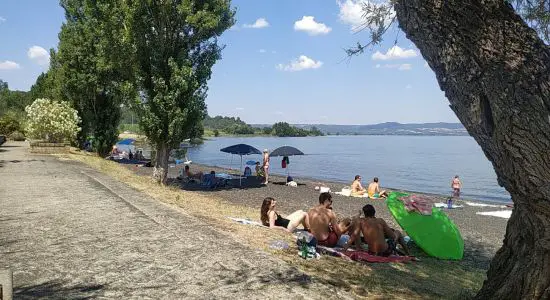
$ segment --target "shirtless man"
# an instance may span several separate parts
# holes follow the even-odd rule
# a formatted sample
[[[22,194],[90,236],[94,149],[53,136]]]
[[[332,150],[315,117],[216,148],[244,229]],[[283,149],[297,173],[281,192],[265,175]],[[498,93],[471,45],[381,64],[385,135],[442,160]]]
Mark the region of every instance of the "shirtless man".
[[[360,226],[355,226],[348,242],[344,246],[345,250],[357,240],[357,245],[360,245],[361,235],[362,233],[364,242],[368,244],[368,252],[373,255],[382,256],[388,256],[393,254],[397,251],[396,246],[396,242],[401,245],[405,255],[409,255],[409,250],[400,232],[389,227],[383,219],[375,217],[375,209],[372,205],[368,204],[363,207],[363,212],[366,217],[357,224]]]
[[[364,195],[367,191],[361,184],[361,177],[360,175],[356,175],[354,180],[351,186],[352,192],[352,196],[360,196]]]
[[[319,197],[319,205],[309,210],[308,212],[310,227],[310,231],[318,241],[318,244],[323,246],[332,247],[336,246],[339,239],[342,234],[348,231],[351,226],[348,222],[338,223],[336,216],[332,210],[332,198],[330,193],[321,193]]]
[[[381,191],[380,190],[378,177],[374,177],[373,182],[370,183],[368,187],[368,194],[369,198],[386,198],[387,196],[387,194],[385,190]]]

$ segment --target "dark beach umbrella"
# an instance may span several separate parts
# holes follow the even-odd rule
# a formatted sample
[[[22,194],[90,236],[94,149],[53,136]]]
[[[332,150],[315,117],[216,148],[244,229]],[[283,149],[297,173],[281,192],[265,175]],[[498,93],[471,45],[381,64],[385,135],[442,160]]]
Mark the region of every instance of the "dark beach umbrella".
[[[304,155],[304,153],[298,149],[290,146],[283,146],[274,150],[270,153],[270,157],[283,156],[287,156]]]
[[[283,146],[273,150],[270,154],[270,157],[283,156],[283,157],[288,156],[304,155],[304,153],[298,149],[294,147],[288,146]],[[289,174],[289,165],[286,166],[287,170],[287,177]]]
[[[221,153],[222,152],[233,154],[240,155],[241,160],[240,169],[240,173],[242,174],[242,155],[262,154],[262,152],[256,148],[252,146],[245,144],[237,144],[232,146],[231,146],[220,149]],[[239,173],[239,183],[241,186],[241,176]]]

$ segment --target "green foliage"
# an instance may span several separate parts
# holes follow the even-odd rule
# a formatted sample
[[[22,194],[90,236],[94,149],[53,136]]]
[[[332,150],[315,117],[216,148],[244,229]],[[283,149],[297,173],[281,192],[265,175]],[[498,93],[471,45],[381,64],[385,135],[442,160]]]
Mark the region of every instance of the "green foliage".
[[[167,150],[176,146],[184,139],[196,137],[203,132],[202,121],[206,114],[206,106],[204,101],[207,95],[207,82],[211,76],[211,70],[216,61],[220,59],[222,47],[218,45],[217,38],[234,24],[235,11],[231,9],[229,0],[191,0],[169,1],[135,0],[125,2],[125,26],[128,30],[130,40],[133,47],[136,71],[141,97],[136,104],[140,117],[140,125],[147,137],[156,147],[160,158],[156,164],[164,169],[167,165]],[[166,177],[161,176],[161,181]]]
[[[7,82],[0,80],[0,116],[7,114],[11,114],[16,116],[17,118],[21,119],[25,116],[24,110],[26,106],[33,102],[28,92],[16,91],[12,91],[10,90]]]
[[[29,137],[45,140],[51,142],[56,142],[73,141],[80,129],[78,126],[80,119],[77,112],[66,102],[58,102],[47,99],[37,99],[30,105],[25,108],[28,120],[26,130]]]
[[[21,124],[15,114],[16,113],[7,113],[1,116],[0,117],[0,134],[9,135],[16,131],[21,131]]]
[[[14,131],[9,135],[10,139],[14,140],[15,141],[25,141],[25,139],[26,139],[24,134],[18,131]]]
[[[254,134],[255,132],[254,128],[247,124],[238,117],[237,118],[231,117],[226,117],[218,116],[212,117],[206,116],[203,122],[203,126],[208,129],[222,131],[228,134],[245,135]]]
[[[262,133],[268,135],[270,135],[272,132],[272,127],[263,127],[262,129]]]
[[[304,129],[295,127],[285,122],[278,122],[273,125],[271,134],[276,136],[283,137],[295,137],[316,136],[320,136],[325,135],[321,131],[314,126],[309,130]]]
[[[214,129],[213,132],[214,136],[217,137],[220,135],[219,131],[216,129]]]
[[[123,1],[99,0],[61,0],[61,6],[65,9],[66,20],[61,29],[59,36],[58,53],[52,53],[52,65],[45,79],[51,76],[51,82],[56,82],[63,99],[70,101],[77,110],[82,118],[82,130],[78,138],[81,145],[89,134],[94,136],[93,147],[101,156],[108,153],[117,139],[118,133],[118,126],[121,114],[120,106],[125,100],[135,95],[135,90],[131,83],[133,69],[129,59],[131,48],[124,36],[125,30],[123,24],[124,18]],[[37,81],[37,91],[42,91],[41,82]]]

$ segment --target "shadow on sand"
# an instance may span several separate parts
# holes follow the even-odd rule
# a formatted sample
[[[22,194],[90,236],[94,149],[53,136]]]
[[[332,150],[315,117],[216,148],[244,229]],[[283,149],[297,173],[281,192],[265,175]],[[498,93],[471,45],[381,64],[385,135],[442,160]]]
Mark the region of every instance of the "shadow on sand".
[[[15,288],[13,292],[14,299],[35,299],[39,298],[56,299],[92,299],[102,295],[102,290],[106,285],[88,284],[80,284],[72,286],[69,286],[60,281],[48,281],[40,284],[23,286]]]

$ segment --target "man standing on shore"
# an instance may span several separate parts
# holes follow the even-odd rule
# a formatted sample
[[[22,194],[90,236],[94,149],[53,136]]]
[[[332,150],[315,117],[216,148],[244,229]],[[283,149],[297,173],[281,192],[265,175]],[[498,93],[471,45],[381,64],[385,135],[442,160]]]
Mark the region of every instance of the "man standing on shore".
[[[460,197],[460,192],[462,185],[458,175],[457,176],[456,174],[451,183],[451,187],[453,190],[453,197],[458,198]]]
[[[308,211],[310,226],[310,231],[318,241],[318,244],[323,246],[332,247],[336,246],[341,235],[347,232],[351,226],[351,222],[347,222],[347,224],[339,223],[338,224],[336,216],[332,210],[332,197],[330,193],[326,192],[319,195],[319,205],[313,208]]]

